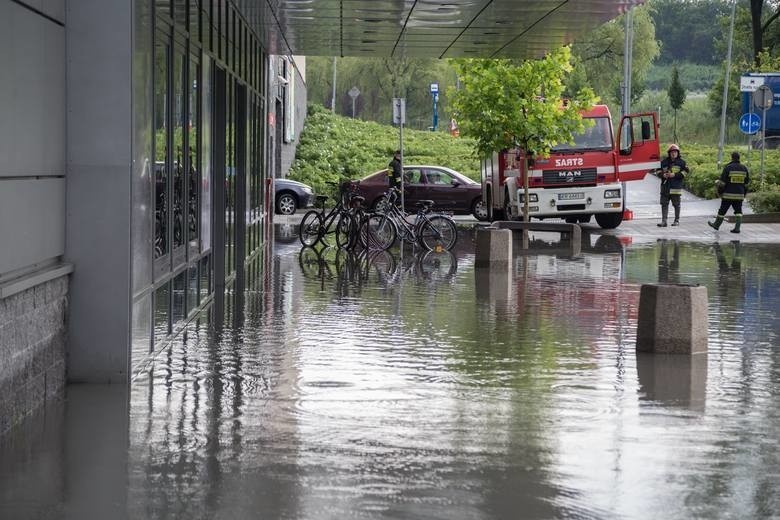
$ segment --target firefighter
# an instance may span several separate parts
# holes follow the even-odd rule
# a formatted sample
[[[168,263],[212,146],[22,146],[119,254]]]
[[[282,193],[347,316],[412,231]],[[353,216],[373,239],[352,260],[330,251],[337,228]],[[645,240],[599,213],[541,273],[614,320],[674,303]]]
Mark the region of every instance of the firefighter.
[[[401,150],[396,150],[393,156],[393,158],[388,165],[388,169],[387,173],[389,178],[389,186],[392,188],[396,188],[400,189],[401,185],[402,166],[401,159]]]
[[[724,219],[726,213],[730,207],[733,207],[735,219],[735,225],[731,232],[734,233],[740,233],[740,228],[742,220],[742,204],[747,192],[747,186],[750,180],[749,173],[747,167],[740,162],[740,154],[734,150],[731,155],[731,162],[725,166],[719,179],[716,183],[718,192],[721,196],[721,204],[714,222],[708,221],[708,225],[716,230],[718,230]]]
[[[660,169],[657,174],[661,181],[660,201],[662,212],[662,222],[658,224],[658,227],[667,227],[668,208],[670,201],[674,209],[674,220],[671,226],[678,226],[680,214],[680,201],[683,189],[683,185],[685,174],[690,172],[685,162],[680,155],[680,148],[675,144],[671,144],[668,148],[666,158],[662,160]]]

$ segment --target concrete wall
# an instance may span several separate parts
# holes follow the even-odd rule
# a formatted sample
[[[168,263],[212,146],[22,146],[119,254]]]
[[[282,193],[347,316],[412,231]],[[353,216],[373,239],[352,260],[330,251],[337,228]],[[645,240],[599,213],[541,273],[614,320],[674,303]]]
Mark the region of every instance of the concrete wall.
[[[0,172],[0,435],[62,390],[65,379],[65,322],[69,266],[63,266],[62,258],[65,248],[65,129],[66,125],[65,92],[65,0],[0,0]]]
[[[305,57],[295,55],[292,70],[292,74],[294,83],[294,105],[293,109],[294,119],[294,141],[287,143],[281,138],[281,173],[282,177],[287,177],[290,168],[295,158],[296,150],[304,124],[306,116],[307,100],[307,93],[305,79]]]
[[[24,274],[44,263],[64,254],[65,145],[65,52],[64,1],[57,1],[16,3],[9,0],[0,0],[0,99],[0,218],[0,283]]]
[[[0,300],[0,390],[0,435],[40,407],[45,400],[60,394],[65,382],[65,319],[67,308],[68,277],[62,276]]]

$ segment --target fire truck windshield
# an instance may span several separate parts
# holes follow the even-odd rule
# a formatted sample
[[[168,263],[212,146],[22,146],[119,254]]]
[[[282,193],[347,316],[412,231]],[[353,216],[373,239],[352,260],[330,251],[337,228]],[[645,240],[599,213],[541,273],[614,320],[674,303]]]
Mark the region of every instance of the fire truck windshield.
[[[612,133],[609,118],[605,117],[590,118],[595,123],[592,127],[586,128],[584,132],[573,135],[573,144],[569,143],[561,143],[551,148],[552,152],[582,151],[589,150],[611,150],[613,146]]]

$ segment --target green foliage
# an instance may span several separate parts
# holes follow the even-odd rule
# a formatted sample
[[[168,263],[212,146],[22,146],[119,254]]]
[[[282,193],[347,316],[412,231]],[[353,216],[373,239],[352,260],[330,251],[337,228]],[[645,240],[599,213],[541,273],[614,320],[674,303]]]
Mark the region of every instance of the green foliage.
[[[336,115],[318,105],[309,105],[307,118],[290,172],[289,177],[310,185],[320,194],[333,194],[328,182],[337,182],[347,179],[358,179],[376,171],[386,168],[395,150],[399,148],[398,129],[389,125],[367,122]],[[474,143],[472,139],[451,137],[449,133],[411,130],[404,128],[404,163],[409,164],[430,164],[450,167],[474,179],[479,181],[479,163],[473,153]]]
[[[622,16],[604,24],[586,35],[572,45],[574,71],[567,81],[569,94],[579,91],[582,87],[591,87],[600,97],[608,102],[620,102],[622,98],[620,86],[623,80],[624,69],[625,20]],[[637,101],[644,91],[647,74],[653,61],[659,53],[659,46],[656,40],[656,33],[648,7],[636,7],[632,12],[634,35],[632,54],[632,101]]]
[[[562,103],[565,75],[571,71],[569,47],[564,47],[550,53],[544,59],[523,61],[519,63],[508,60],[482,60],[472,59],[456,60],[456,69],[461,79],[461,89],[452,94],[451,99],[459,120],[462,133],[475,139],[477,153],[481,158],[500,150],[517,146],[541,155],[548,155],[551,147],[559,143],[571,141],[573,133],[584,130],[585,125],[579,113],[593,105],[597,99],[591,89],[583,89],[566,104]]]
[[[661,44],[658,63],[666,65],[681,61],[701,64],[718,64],[722,59],[722,54],[716,51],[715,40],[723,36],[722,30],[717,24],[708,22],[729,14],[729,4],[720,0],[652,0],[650,12],[655,26],[656,34]],[[690,88],[695,89],[693,85],[686,81]]]
[[[682,84],[686,85],[688,91],[693,92],[706,92],[710,90],[715,83],[721,70],[719,65],[702,65],[686,62],[682,62],[672,65],[664,65],[654,64],[649,68],[646,83],[647,90],[667,90],[670,84],[670,80],[673,68],[677,68],[680,80]]]
[[[780,186],[776,185],[771,185],[766,189],[750,195],[748,199],[748,203],[753,210],[757,213],[770,213],[780,212]]]
[[[685,102],[686,96],[686,91],[680,81],[679,74],[677,67],[675,66],[672,71],[671,81],[667,92],[671,106],[675,111],[680,109]]]
[[[751,181],[748,187],[749,191],[748,202],[756,212],[774,211],[780,211],[780,150],[766,150],[764,161],[764,187],[761,186],[760,163],[760,151],[753,150],[748,154],[747,150],[736,147],[732,147],[724,151],[724,163],[728,161],[729,152],[735,149],[742,153],[742,159],[750,171]],[[721,171],[717,167],[717,146],[691,145],[682,147],[682,156],[687,163],[691,171],[686,177],[686,187],[693,193],[699,196],[711,199],[717,197],[715,182],[720,176]]]
[[[438,83],[440,88],[438,107],[440,121],[448,121],[450,116],[446,88],[456,83],[455,71],[447,61],[428,58],[336,58],[336,114],[352,116],[352,99],[347,92],[354,86],[361,91],[355,102],[355,118],[390,123],[392,116],[392,98],[397,97],[406,97],[407,128],[427,129],[432,123],[432,98],[430,92],[430,83]],[[308,98],[310,102],[330,107],[332,101],[333,57],[308,57],[307,62],[307,78]]]

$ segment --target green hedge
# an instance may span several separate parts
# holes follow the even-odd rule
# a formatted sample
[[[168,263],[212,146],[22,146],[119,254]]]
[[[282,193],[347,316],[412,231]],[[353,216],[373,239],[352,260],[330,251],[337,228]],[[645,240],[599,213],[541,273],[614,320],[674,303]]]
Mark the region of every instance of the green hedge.
[[[317,105],[309,105],[307,118],[289,177],[312,186],[317,193],[332,194],[327,182],[337,182],[348,179],[358,179],[386,167],[392,158],[392,154],[399,146],[399,133],[397,127],[353,119],[332,114],[329,110]],[[406,164],[425,164],[447,166],[479,181],[479,161],[474,154],[474,141],[466,138],[454,138],[444,131],[435,132],[404,129],[404,160]]]
[[[686,178],[687,189],[696,195],[710,199],[717,197],[715,186],[715,181],[719,178],[722,166],[729,162],[731,151],[738,150],[742,156],[742,162],[748,166],[751,177],[749,188],[748,202],[755,212],[769,212],[780,211],[780,163],[780,150],[766,150],[764,158],[764,170],[763,189],[761,183],[760,150],[751,150],[749,157],[746,147],[729,147],[725,149],[721,169],[717,169],[717,156],[718,150],[716,146],[698,145],[686,145],[682,144],[682,157],[686,160],[691,172]]]

